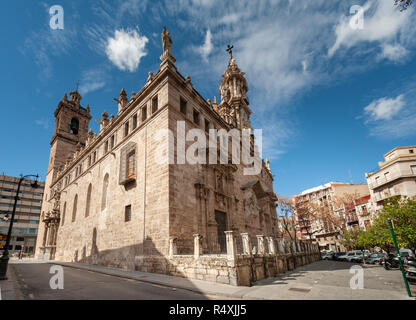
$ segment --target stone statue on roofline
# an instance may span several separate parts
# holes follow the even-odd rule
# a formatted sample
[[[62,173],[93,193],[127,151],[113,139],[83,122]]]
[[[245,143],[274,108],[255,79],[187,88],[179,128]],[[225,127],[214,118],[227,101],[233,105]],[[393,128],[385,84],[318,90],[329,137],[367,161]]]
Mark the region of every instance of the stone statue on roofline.
[[[162,38],[163,54],[167,53],[170,56],[172,56],[172,44],[173,42],[170,36],[170,32],[164,27],[162,31],[161,38]]]

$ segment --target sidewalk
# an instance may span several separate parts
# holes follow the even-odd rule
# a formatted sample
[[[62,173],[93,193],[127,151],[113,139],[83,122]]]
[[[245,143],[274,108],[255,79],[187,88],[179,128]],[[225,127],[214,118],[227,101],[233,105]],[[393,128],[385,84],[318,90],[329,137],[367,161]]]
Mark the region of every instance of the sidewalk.
[[[406,294],[399,283],[391,286],[380,284],[380,276],[372,268],[366,269],[366,278],[378,281],[362,290],[354,290],[348,287],[350,275],[348,270],[324,270],[321,262],[301,267],[293,271],[280,275],[276,278],[269,278],[258,281],[254,287],[239,287],[200,280],[177,277],[172,276],[120,269],[96,265],[91,265],[79,263],[70,263],[54,261],[49,263],[120,277],[169,287],[188,290],[199,293],[238,299],[254,300],[258,299],[265,300],[357,300],[365,299],[376,300],[415,300],[406,296]]]
[[[7,280],[1,280],[0,283],[0,300],[24,300],[23,294],[21,292],[18,284],[16,275],[13,267],[9,264],[7,272]]]

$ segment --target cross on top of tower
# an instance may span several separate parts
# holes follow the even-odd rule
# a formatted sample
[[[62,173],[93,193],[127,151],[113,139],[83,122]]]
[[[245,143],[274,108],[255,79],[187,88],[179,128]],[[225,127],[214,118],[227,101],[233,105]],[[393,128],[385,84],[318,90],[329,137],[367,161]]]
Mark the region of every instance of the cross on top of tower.
[[[226,50],[229,54],[230,58],[230,60],[233,58],[232,53],[232,49],[235,47],[232,45],[228,45]]]

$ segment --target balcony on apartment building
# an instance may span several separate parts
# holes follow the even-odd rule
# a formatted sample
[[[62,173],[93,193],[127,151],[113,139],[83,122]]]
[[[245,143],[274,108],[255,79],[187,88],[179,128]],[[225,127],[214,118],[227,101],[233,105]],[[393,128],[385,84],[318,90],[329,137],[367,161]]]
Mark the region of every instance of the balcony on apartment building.
[[[385,190],[383,191],[378,193],[374,193],[374,197],[373,197],[376,201],[377,202],[385,200],[394,196],[398,196],[401,195],[400,192],[398,192],[394,190],[393,191],[389,190]]]
[[[380,174],[380,177],[376,179],[373,183],[369,183],[368,185],[371,190],[373,190],[385,185],[385,184],[389,183],[398,179],[405,178],[415,177],[416,173],[409,169],[410,170],[401,170],[400,172],[392,173],[387,173],[383,175]],[[376,173],[372,175],[374,176],[378,175]]]

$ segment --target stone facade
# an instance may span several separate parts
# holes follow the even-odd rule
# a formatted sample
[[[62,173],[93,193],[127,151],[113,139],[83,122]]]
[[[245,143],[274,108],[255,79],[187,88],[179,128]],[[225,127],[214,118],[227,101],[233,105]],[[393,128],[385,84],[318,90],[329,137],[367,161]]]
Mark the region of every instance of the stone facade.
[[[206,100],[194,89],[190,77],[184,77],[178,72],[172,52],[169,32],[165,30],[162,35],[164,49],[159,70],[154,74],[150,72],[145,87],[128,98],[123,88],[118,99],[118,113],[115,117],[103,112],[98,135],[89,130],[90,109],[81,107],[79,92],[71,92],[69,101],[66,94],[55,111],[56,127],[51,143],[50,161],[46,181],[45,191],[49,195],[42,207],[44,223],[40,226],[37,250],[37,257],[67,261],[80,261],[142,271],[172,274],[179,274],[191,264],[192,268],[209,270],[227,254],[227,232],[274,237],[279,236],[272,176],[269,165],[260,159],[260,173],[248,176],[243,170],[250,166],[244,163],[236,164],[231,161],[224,163],[182,163],[182,142],[185,151],[192,147],[192,141],[185,140],[184,134],[197,128],[208,137],[209,129],[229,131],[251,129],[249,101],[246,96],[248,86],[231,53],[229,62],[220,85],[221,102]],[[254,135],[250,135],[249,149],[250,154],[256,154]],[[198,235],[198,250],[195,254],[195,235]],[[225,275],[225,270],[218,270],[216,276]],[[170,134],[161,134],[161,129],[170,130]],[[186,254],[186,258],[178,258],[177,254]],[[221,150],[221,143],[217,140],[215,144]],[[219,255],[218,261],[211,255]],[[184,272],[185,277],[193,272]],[[173,161],[159,161],[166,158]]]

